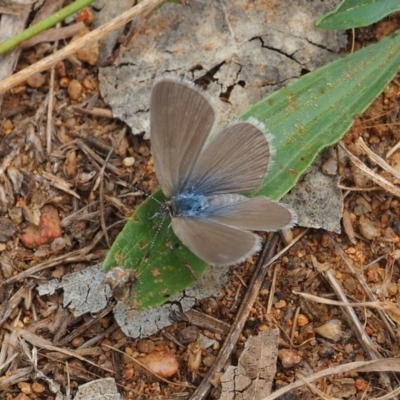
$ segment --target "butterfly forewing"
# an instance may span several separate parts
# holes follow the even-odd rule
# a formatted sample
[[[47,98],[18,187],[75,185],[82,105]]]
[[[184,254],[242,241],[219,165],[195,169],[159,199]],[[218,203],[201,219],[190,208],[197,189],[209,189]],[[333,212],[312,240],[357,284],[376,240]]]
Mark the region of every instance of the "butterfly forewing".
[[[192,83],[175,78],[162,78],[156,82],[151,93],[150,116],[152,149],[156,173],[161,187],[167,198],[171,197],[175,194],[181,192],[185,186],[215,122],[215,112],[207,95]]]
[[[241,262],[250,256],[260,248],[260,238],[256,235],[247,231],[237,229],[205,219],[189,218],[176,217],[172,219],[172,228],[177,236],[192,252],[205,261],[213,265],[232,265]]]
[[[267,171],[271,153],[268,141],[261,126],[252,122],[247,121],[245,122],[238,122],[226,128],[215,136],[206,146],[199,158],[189,180],[189,186],[194,187],[196,192],[206,195],[228,193],[243,193],[254,189],[260,185]]]

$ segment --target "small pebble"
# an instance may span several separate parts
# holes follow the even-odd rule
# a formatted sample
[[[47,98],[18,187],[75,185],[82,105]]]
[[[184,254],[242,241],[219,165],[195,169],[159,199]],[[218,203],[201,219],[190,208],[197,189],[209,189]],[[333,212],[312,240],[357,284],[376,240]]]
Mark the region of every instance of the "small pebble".
[[[124,350],[125,352],[128,356],[132,356],[134,352],[133,348],[131,347],[126,346]]]
[[[395,221],[393,224],[393,228],[396,233],[396,234],[400,234],[400,221]]]
[[[81,61],[86,62],[91,65],[95,65],[99,57],[100,45],[99,41],[95,41],[87,45],[76,52],[76,58]],[[85,28],[80,31],[73,37],[71,41],[76,40],[83,36],[84,36],[90,32],[89,28]]]
[[[355,385],[358,391],[362,391],[362,392],[366,391],[366,390],[369,386],[369,382],[361,378],[357,378],[355,382]]]
[[[134,377],[135,373],[135,371],[133,367],[122,370],[123,371],[123,376],[125,380],[129,381]]]
[[[50,243],[56,238],[62,236],[62,231],[60,225],[60,218],[58,212],[56,208],[50,205],[46,205],[40,210],[39,227],[31,224],[26,228],[24,233],[21,237],[21,241],[25,247],[32,248],[46,244]]]
[[[354,293],[357,287],[356,281],[351,277],[347,277],[343,282],[343,284],[349,292]]]
[[[307,325],[303,328],[302,328],[297,337],[297,342],[299,345],[307,343],[313,343],[315,340],[315,333],[312,325]]]
[[[0,242],[6,242],[10,239],[11,239],[15,232],[16,232],[16,228],[12,220],[11,220],[7,218],[0,218]]]
[[[178,339],[181,344],[186,345],[196,342],[197,339],[199,335],[199,330],[196,326],[192,325],[178,332]]]
[[[36,73],[32,75],[26,80],[27,85],[31,87],[32,88],[38,88],[42,86],[43,86],[46,81],[46,76],[40,73]]]
[[[318,355],[319,353],[320,357],[325,357],[330,358],[334,356],[335,354],[335,350],[329,347],[323,347],[318,350]]]
[[[147,157],[150,153],[149,147],[146,145],[141,145],[138,150],[138,153],[143,156]]]
[[[360,233],[364,238],[368,240],[372,240],[377,237],[381,236],[381,229],[365,216],[361,216],[359,220],[359,229]]]
[[[5,134],[7,135],[11,133],[14,127],[14,125],[12,121],[8,119],[5,119],[2,124],[2,129],[4,133]]]
[[[82,95],[83,89],[83,88],[80,82],[74,79],[70,81],[68,85],[68,93],[69,97],[73,100],[77,100]]]
[[[65,63],[64,61],[59,61],[55,66],[55,71],[58,77],[62,78],[67,76],[66,68]]]
[[[70,82],[70,79],[67,77],[62,77],[59,81],[59,83],[60,87],[65,88],[67,88]]]
[[[308,324],[309,322],[308,318],[304,315],[303,314],[299,314],[297,320],[297,325],[300,327],[302,327]]]
[[[278,302],[274,304],[274,307],[277,309],[281,309],[285,307],[286,305],[286,301],[284,300],[279,300]]]
[[[84,339],[82,337],[78,337],[74,339],[73,338],[72,345],[73,347],[77,348],[83,344],[84,343]]]
[[[139,352],[144,353],[150,353],[154,351],[155,347],[155,345],[153,341],[149,340],[140,340],[137,345],[137,348]]]
[[[166,378],[170,377],[174,375],[178,372],[179,365],[176,357],[173,353],[166,350],[161,351],[156,351],[146,355],[140,358],[141,363],[145,365],[148,368],[154,373],[161,377]]]
[[[133,157],[127,157],[123,159],[123,163],[124,167],[131,167],[133,166],[135,162],[135,158]]]
[[[359,170],[358,169],[354,169],[356,170],[353,170],[353,178],[355,183],[357,187],[363,188],[368,187],[369,183],[370,185],[370,180],[368,176]]]
[[[211,354],[203,358],[203,364],[207,367],[212,367],[210,366],[214,365],[216,358],[214,355]]]
[[[382,277],[384,276],[382,268],[379,267],[379,264],[375,263],[368,267],[366,271],[367,275],[368,282],[372,282],[377,283],[382,281]]]
[[[295,350],[291,349],[282,349],[278,351],[278,356],[284,368],[290,368],[300,363],[302,360],[300,353]]]
[[[35,381],[32,385],[32,389],[34,393],[39,394],[43,393],[46,389],[45,386]]]
[[[17,384],[22,393],[27,394],[32,394],[32,389],[30,384],[26,382],[20,382]]]
[[[395,296],[397,294],[398,290],[397,284],[394,282],[390,282],[388,285],[388,294],[392,296]]]
[[[85,22],[86,25],[90,25],[93,22],[94,18],[93,12],[90,7],[86,7],[79,11],[77,18],[76,17],[76,22],[80,22],[81,21]]]
[[[65,248],[67,244],[65,239],[62,237],[61,237],[54,239],[54,240],[51,244],[51,250],[55,253],[57,253],[61,251]]]
[[[200,367],[202,360],[202,355],[201,346],[197,343],[193,343],[188,346],[187,355],[187,361],[190,371],[197,373]]]
[[[97,85],[95,80],[92,76],[88,75],[90,76],[85,77],[83,81],[83,86],[88,90],[93,91],[97,89]]]
[[[336,319],[331,320],[325,324],[319,327],[315,328],[315,332],[319,334],[321,336],[328,339],[335,341],[335,342],[339,340],[342,336],[343,332],[342,333],[342,328],[341,321]]]
[[[338,167],[337,160],[335,157],[330,157],[329,159],[324,162],[321,168],[323,173],[323,174],[333,176],[337,174]]]

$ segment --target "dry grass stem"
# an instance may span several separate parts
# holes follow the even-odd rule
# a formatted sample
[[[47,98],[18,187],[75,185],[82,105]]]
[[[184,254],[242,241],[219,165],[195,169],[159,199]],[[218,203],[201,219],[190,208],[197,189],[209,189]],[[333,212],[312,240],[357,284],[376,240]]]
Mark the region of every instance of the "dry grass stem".
[[[91,244],[78,250],[74,251],[68,253],[44,262],[32,267],[27,270],[21,272],[7,279],[0,283],[0,288],[7,285],[14,283],[19,280],[32,276],[42,271],[56,266],[64,263],[83,262],[81,261],[89,262],[97,259],[103,255],[99,254],[94,254],[90,253],[92,249],[96,246],[101,237],[97,240],[93,240],[95,241]]]
[[[395,177],[400,180],[400,173],[395,169],[391,166],[384,160],[376,154],[371,150],[370,150],[361,137],[359,137],[355,143],[371,160],[372,161],[378,165],[383,169],[390,173]]]
[[[397,142],[396,145],[391,148],[386,154],[386,158],[388,158],[396,152],[400,147],[400,142]]]
[[[358,339],[360,344],[372,360],[376,360],[381,358],[381,354],[380,354],[376,345],[371,339],[365,330],[363,326],[359,320],[354,310],[350,306],[341,307],[343,312],[346,317],[350,327]],[[332,270],[327,270],[326,275],[337,296],[344,302],[347,302],[347,297],[343,291],[339,283],[336,279]],[[391,379],[385,372],[381,372],[381,381],[385,388],[390,391],[393,390],[391,384]]]
[[[368,400],[383,400],[396,399],[397,397],[400,393],[400,387],[398,387],[398,388],[389,393],[384,396],[382,396],[378,398],[371,398]]]
[[[114,118],[112,111],[108,109],[102,108],[97,108],[95,107],[89,110],[78,106],[74,106],[73,109],[79,113],[82,114],[92,115],[92,116],[100,118],[107,118],[111,119]]]
[[[339,188],[346,191],[361,192],[365,192],[381,190],[382,188],[379,186],[375,186],[366,188],[354,187],[347,187],[340,184],[338,184],[338,188]]]
[[[339,142],[339,144],[349,157],[353,164],[359,168],[363,172],[373,181],[388,192],[400,198],[400,189],[379,175],[374,172],[370,169],[346,148],[343,142]]]
[[[370,361],[363,361],[344,364],[330,368],[325,369],[305,378],[310,383],[315,382],[325,378],[340,374],[345,374],[351,371],[366,372],[400,372],[400,359],[394,358],[387,359],[382,359]],[[303,379],[298,379],[298,380],[280,389],[268,396],[261,400],[273,400],[287,393],[304,385]]]
[[[85,28],[85,24],[82,21],[65,27],[61,27],[53,28],[47,30],[30,39],[23,42],[19,45],[21,49],[25,49],[36,45],[43,42],[54,42],[65,39],[69,38],[75,35],[76,33]]]
[[[113,308],[114,308],[115,304],[110,304],[109,306],[97,313],[95,317],[86,322],[75,329],[68,335],[58,341],[57,345],[60,346],[64,346],[70,343],[72,340],[81,335],[90,327],[99,321],[111,312],[112,312]]]
[[[83,140],[79,139],[78,138],[76,142],[79,147],[88,157],[99,172],[101,171],[101,169],[100,165],[104,165],[104,160],[88,146],[84,142]],[[119,169],[113,165],[109,163],[106,163],[105,166],[106,170],[108,170],[114,174],[118,176],[121,174]],[[111,151],[110,147],[107,151]]]
[[[271,312],[272,307],[274,299],[275,292],[276,286],[277,277],[279,270],[279,265],[277,265],[274,269],[271,283],[271,287],[270,292],[268,297],[267,310],[266,309],[267,314],[270,314]]]
[[[52,345],[52,343],[26,330],[18,328],[11,328],[15,329],[17,334],[26,341],[35,346],[47,350],[62,353],[68,355],[68,356],[77,358],[82,361],[90,364],[109,373],[114,373],[114,371],[110,370],[87,359],[83,357],[76,351],[67,349]]]
[[[320,398],[324,400],[341,400],[337,398],[329,395],[323,392],[316,387],[310,383],[304,377],[300,377],[301,380],[303,381],[304,385],[308,387],[312,393],[319,395]]]
[[[371,302],[365,302],[353,303],[337,301],[317,296],[302,292],[293,291],[294,294],[301,296],[306,299],[312,301],[324,304],[335,306],[358,307],[368,307],[376,309],[381,309],[381,310],[390,308],[395,306],[395,304],[389,303],[384,303],[379,301]]]
[[[357,280],[371,302],[375,302],[377,301],[376,297],[370,288],[365,281],[363,277],[357,270],[344,252],[329,233],[327,236],[345,263],[351,273]],[[393,341],[397,341],[397,336],[393,330],[388,319],[385,314],[381,309],[377,309],[377,312],[382,322]]]
[[[183,319],[193,325],[195,325],[205,329],[222,335],[226,335],[229,331],[231,325],[227,323],[206,314],[200,312],[194,309],[192,309],[184,314]]]
[[[67,193],[77,198],[78,199],[80,199],[80,196],[74,191],[70,189],[72,185],[58,176],[52,174],[47,172],[43,169],[40,173],[40,174],[43,178],[50,182],[50,184],[58,189]]]

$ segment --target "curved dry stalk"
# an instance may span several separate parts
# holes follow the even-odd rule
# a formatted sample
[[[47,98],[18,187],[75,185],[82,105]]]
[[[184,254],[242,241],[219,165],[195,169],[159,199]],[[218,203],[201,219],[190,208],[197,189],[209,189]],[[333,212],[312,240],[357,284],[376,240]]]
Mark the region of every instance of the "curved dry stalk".
[[[309,384],[327,377],[340,374],[344,374],[351,371],[368,372],[400,372],[400,359],[393,358],[391,359],[384,359],[368,361],[353,362],[325,369],[305,378]],[[263,400],[273,400],[287,393],[304,385],[304,378],[301,378],[296,381],[278,390],[272,394],[262,399]]]
[[[343,142],[339,142],[339,144],[346,153],[354,165],[356,166],[364,173],[373,181],[381,187],[393,195],[400,197],[400,189],[396,186],[371,170],[361,161],[353,154],[346,148]]]

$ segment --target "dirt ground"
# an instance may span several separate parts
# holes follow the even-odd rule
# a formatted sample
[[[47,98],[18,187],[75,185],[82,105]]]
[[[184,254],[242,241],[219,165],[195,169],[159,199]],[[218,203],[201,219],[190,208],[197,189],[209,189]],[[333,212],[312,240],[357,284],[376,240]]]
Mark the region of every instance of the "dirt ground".
[[[79,385],[104,377],[115,377],[119,390],[127,399],[164,398],[188,398],[214,361],[226,336],[181,320],[146,339],[135,340],[125,336],[113,319],[112,304],[102,313],[75,318],[69,310],[62,307],[62,290],[50,296],[38,296],[36,289],[37,284],[102,261],[109,247],[104,237],[97,239],[103,231],[102,220],[110,227],[108,234],[111,243],[128,217],[142,200],[142,196],[129,196],[131,189],[114,183],[123,180],[150,194],[157,188],[149,141],[132,135],[124,124],[114,119],[99,95],[96,67],[72,58],[57,63],[53,81],[49,72],[37,74],[5,94],[1,110],[0,153],[0,289],[0,366],[3,375],[0,379],[0,399],[54,399],[51,384],[60,383],[62,392],[74,395]],[[249,337],[274,327],[280,330],[277,370],[273,383],[274,391],[296,380],[300,370],[309,374],[351,362],[383,358],[397,358],[399,354],[398,334],[400,287],[400,201],[396,196],[375,185],[348,160],[337,167],[345,197],[342,235],[295,226],[292,232],[294,237],[304,234],[270,269],[228,363],[235,366]],[[400,179],[372,163],[354,144],[360,136],[372,151],[383,158],[400,141],[400,76],[396,77],[344,137],[345,146],[376,172],[397,185]],[[390,372],[337,372],[319,379],[314,386],[328,397],[351,399],[381,397],[398,386],[398,376]],[[234,270],[221,298],[200,301],[194,309],[231,326],[254,269],[256,257]],[[356,50],[399,28],[399,18],[391,18],[370,28],[355,30]],[[395,306],[388,309],[357,307],[350,314],[331,301],[344,301],[339,292],[351,303],[378,300]],[[139,366],[130,356],[155,359],[170,384]],[[40,59],[41,55],[36,47],[22,51],[16,70],[20,70]],[[201,334],[213,340],[214,345],[200,352],[191,346]],[[309,399],[319,397],[305,385],[289,398]],[[111,147],[115,150],[109,161],[110,166],[100,185],[96,181]],[[394,150],[387,161],[395,170],[400,171],[400,153]],[[54,127],[50,154],[45,132],[50,119]],[[293,292],[305,292],[328,300],[325,305]],[[52,116],[47,114],[49,90],[54,90]],[[219,398],[221,389],[217,384],[206,398]],[[368,342],[356,333],[355,325],[369,336]],[[122,351],[122,355],[106,345]],[[352,36],[349,31],[349,51]]]

